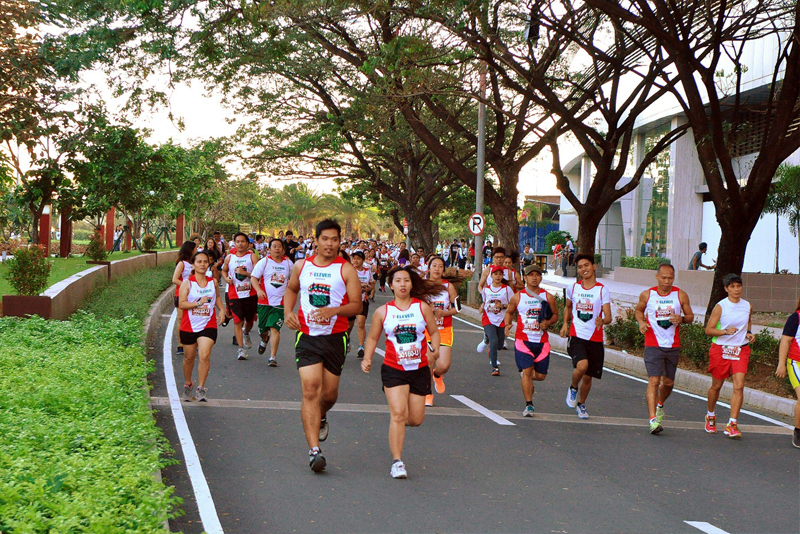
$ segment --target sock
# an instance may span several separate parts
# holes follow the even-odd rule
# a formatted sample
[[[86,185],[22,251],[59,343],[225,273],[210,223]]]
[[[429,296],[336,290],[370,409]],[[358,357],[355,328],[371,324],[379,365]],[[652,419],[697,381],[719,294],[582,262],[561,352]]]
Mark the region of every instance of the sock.
[[[649,419],[650,423],[652,424],[652,423],[657,421],[657,417],[653,417]]]
[[[570,386],[570,390],[575,391],[577,392],[577,388],[572,386]]]
[[[393,462],[393,464],[395,464],[399,462],[403,462],[402,461],[401,459],[395,459]]]
[[[577,407],[581,407],[581,406],[585,407],[585,403],[579,403],[578,402]]]
[[[318,447],[313,447],[313,448],[309,450],[309,455],[311,455],[316,452],[320,452],[320,448]]]
[[[532,401],[526,401],[526,406],[531,406],[533,405]]]
[[[707,413],[708,418],[709,417],[715,417],[715,412],[709,411]]]
[[[662,408],[663,410],[663,403],[659,402],[657,402],[657,406],[658,408]]]
[[[435,371],[433,371],[433,374],[435,378],[441,378],[441,375]]]
[[[735,418],[729,418],[729,424],[734,423],[732,424],[737,424],[737,419]]]

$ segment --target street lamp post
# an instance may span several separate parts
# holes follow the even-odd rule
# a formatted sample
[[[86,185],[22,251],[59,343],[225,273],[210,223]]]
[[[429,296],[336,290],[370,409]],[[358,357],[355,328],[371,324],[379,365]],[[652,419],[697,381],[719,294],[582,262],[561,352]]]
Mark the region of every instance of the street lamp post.
[[[479,87],[480,99],[478,109],[478,131],[476,193],[476,213],[484,216],[484,186],[485,164],[485,136],[486,108],[484,103],[486,88],[486,66],[481,64],[479,76]],[[478,285],[481,277],[483,262],[482,254],[485,241],[485,230],[475,237],[474,241],[475,261],[473,267],[474,271],[472,279],[468,284],[468,304],[477,304]]]

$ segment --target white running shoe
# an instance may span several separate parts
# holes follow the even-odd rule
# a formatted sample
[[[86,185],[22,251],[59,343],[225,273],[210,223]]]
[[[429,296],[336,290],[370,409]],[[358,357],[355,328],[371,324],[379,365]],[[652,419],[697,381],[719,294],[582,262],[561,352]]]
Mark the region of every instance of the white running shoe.
[[[577,416],[578,414],[579,419],[587,419],[589,418],[585,405],[581,404],[576,406],[576,410]]]
[[[198,386],[196,389],[196,392],[195,397],[197,401],[203,402],[207,402],[207,388],[202,388]]]
[[[401,460],[397,460],[392,464],[390,473],[393,478],[398,479],[406,479],[408,475],[404,464]]]
[[[246,360],[248,359],[248,355],[244,348],[240,347],[237,351],[237,360]]]
[[[576,408],[577,404],[577,396],[578,390],[574,390],[569,386],[566,398],[566,403],[568,407],[572,408]]]
[[[477,352],[480,353],[484,352],[487,346],[487,344],[485,341],[481,341],[477,346]]]
[[[253,346],[252,345],[251,339],[249,333],[244,333],[243,336],[243,342],[244,348],[249,349]]]

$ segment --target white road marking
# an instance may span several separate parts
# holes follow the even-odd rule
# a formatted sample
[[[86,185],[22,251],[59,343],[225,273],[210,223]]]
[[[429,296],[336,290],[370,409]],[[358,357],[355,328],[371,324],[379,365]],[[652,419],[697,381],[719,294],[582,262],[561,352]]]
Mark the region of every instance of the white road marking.
[[[450,396],[500,425],[511,426],[516,426],[515,424],[479,404],[464,396],[458,395],[452,395]]]
[[[739,412],[781,427],[793,430],[793,426],[763,415],[742,408]],[[604,367],[604,371],[631,379],[632,380],[647,384],[647,380],[616,370]],[[675,388],[673,392],[699,400],[706,401],[708,398]],[[472,323],[455,316],[453,318],[478,329],[483,329]],[[551,349],[551,354],[555,354],[570,359],[569,355]],[[718,401],[717,405],[730,409],[730,404]],[[510,340],[515,338],[508,337]]]
[[[169,400],[171,410],[183,453],[187,470],[191,481],[204,531],[210,534],[224,534],[198,455],[184,413],[181,399],[177,389],[172,361],[172,336],[177,312],[173,310],[165,335],[163,349],[164,369]]]
[[[728,534],[727,532],[706,522],[688,521],[683,521],[691,526],[700,530],[708,534]]]

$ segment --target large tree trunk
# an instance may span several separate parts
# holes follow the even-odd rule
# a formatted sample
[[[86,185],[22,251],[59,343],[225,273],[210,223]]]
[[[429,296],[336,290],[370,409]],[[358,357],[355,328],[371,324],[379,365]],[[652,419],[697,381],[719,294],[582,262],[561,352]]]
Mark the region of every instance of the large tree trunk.
[[[597,232],[602,216],[606,211],[600,209],[589,207],[585,207],[578,214],[579,221],[576,248],[576,252],[582,254],[594,254]],[[596,215],[600,213],[600,218]]]
[[[433,224],[430,217],[422,215],[418,213],[409,213],[403,212],[408,221],[409,231],[409,237],[411,242],[411,246],[416,249],[423,245],[426,255],[435,249],[434,232]]]
[[[705,316],[707,321],[716,304],[727,296],[722,281],[725,276],[730,273],[741,274],[745,258],[745,252],[753,230],[758,219],[757,215],[754,221],[747,218],[744,213],[739,216],[722,216],[718,213],[717,218],[722,230],[719,246],[717,252],[717,263],[709,301]]]

